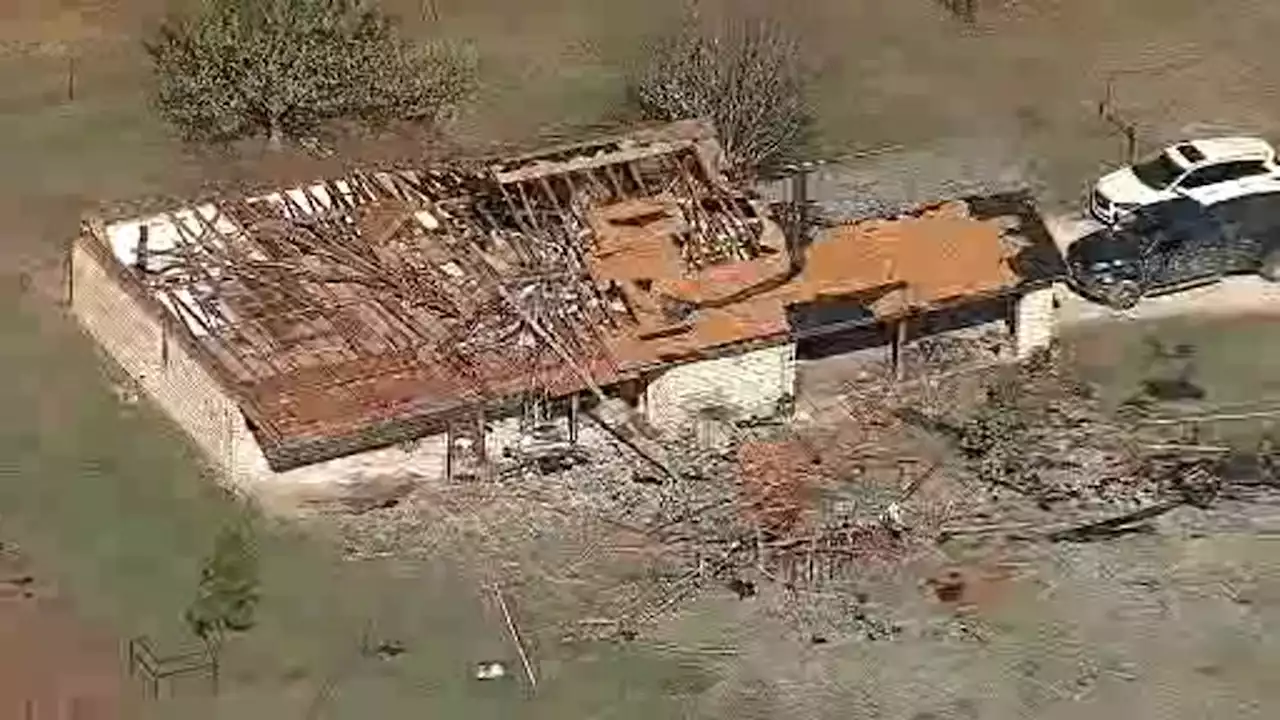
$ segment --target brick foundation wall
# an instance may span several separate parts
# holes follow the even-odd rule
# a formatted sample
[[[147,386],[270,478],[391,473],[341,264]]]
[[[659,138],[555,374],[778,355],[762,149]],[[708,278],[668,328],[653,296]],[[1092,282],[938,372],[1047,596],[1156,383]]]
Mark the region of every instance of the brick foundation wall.
[[[723,407],[739,416],[772,416],[780,400],[794,393],[796,370],[795,344],[789,343],[732,356],[683,364],[665,370],[648,384],[645,390],[643,408],[649,422],[658,428],[676,428],[694,421],[702,411]]]
[[[191,439],[235,485],[259,478],[268,470],[265,460],[236,402],[165,326],[156,313],[126,289],[101,254],[107,249],[88,246],[99,241],[91,237],[81,237],[73,244],[70,266],[69,300],[73,315],[94,340]]]

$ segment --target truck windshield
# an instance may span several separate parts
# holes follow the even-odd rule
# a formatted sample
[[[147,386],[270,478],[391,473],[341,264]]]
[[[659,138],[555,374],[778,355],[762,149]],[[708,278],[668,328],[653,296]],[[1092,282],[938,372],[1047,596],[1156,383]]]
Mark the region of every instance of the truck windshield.
[[[1168,154],[1163,152],[1158,155],[1133,167],[1133,173],[1142,183],[1156,190],[1162,190],[1167,188],[1183,174],[1184,168],[1173,160]]]

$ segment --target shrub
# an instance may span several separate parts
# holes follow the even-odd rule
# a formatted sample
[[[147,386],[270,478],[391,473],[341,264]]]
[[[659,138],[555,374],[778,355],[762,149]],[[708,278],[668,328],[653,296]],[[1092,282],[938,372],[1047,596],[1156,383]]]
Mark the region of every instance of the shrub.
[[[237,523],[224,528],[217,536],[211,553],[203,562],[196,596],[184,615],[189,628],[205,644],[211,662],[216,685],[219,672],[221,648],[228,634],[248,631],[255,625],[255,612],[260,596],[258,566],[249,526],[245,523]]]
[[[400,37],[393,19],[365,0],[205,0],[196,12],[169,18],[145,44],[155,72],[154,101],[159,112],[189,140],[226,141],[265,134],[275,146],[285,138],[300,138],[330,120],[355,120],[376,128],[398,120],[438,122],[473,92],[475,76],[474,65],[460,49],[440,44],[414,46]]]

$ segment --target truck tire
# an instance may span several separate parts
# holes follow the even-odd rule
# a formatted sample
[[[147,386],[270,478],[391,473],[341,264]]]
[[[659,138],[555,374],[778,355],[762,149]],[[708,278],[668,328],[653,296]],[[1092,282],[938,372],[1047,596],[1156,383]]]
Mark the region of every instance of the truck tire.
[[[1119,310],[1128,310],[1137,305],[1142,296],[1142,291],[1138,283],[1128,280],[1121,280],[1108,288],[1103,299],[1109,307]]]
[[[1258,274],[1265,279],[1272,282],[1280,282],[1280,249],[1276,249],[1267,253],[1262,260],[1259,269]]]

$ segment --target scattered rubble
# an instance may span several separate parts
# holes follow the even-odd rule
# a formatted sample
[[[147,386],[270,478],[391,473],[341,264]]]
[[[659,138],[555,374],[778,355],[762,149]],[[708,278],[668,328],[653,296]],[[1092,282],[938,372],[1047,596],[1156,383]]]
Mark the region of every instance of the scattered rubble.
[[[1115,418],[1051,353],[1019,368],[1002,367],[980,353],[964,368],[943,366],[903,382],[865,379],[847,388],[844,408],[820,422],[739,426],[729,422],[717,433],[691,431],[651,437],[669,475],[639,470],[650,466],[622,432],[586,423],[574,443],[536,430],[490,476],[443,483],[419,482],[400,502],[338,513],[337,519],[353,556],[451,556],[478,572],[482,583],[513,589],[545,624],[528,631],[570,641],[589,639],[637,640],[650,625],[701,595],[720,593],[786,623],[803,643],[892,639],[916,627],[898,609],[893,589],[903,587],[910,573],[937,563],[939,544],[962,537],[983,544],[997,539],[1023,543],[1086,542],[1155,529],[1156,520],[1180,506],[1208,507],[1233,493],[1264,492],[1270,481],[1271,456],[1187,451],[1182,445],[1154,445],[1140,426]],[[957,612],[991,602],[1010,572],[944,566],[922,590]],[[967,639],[982,635],[951,629]]]

